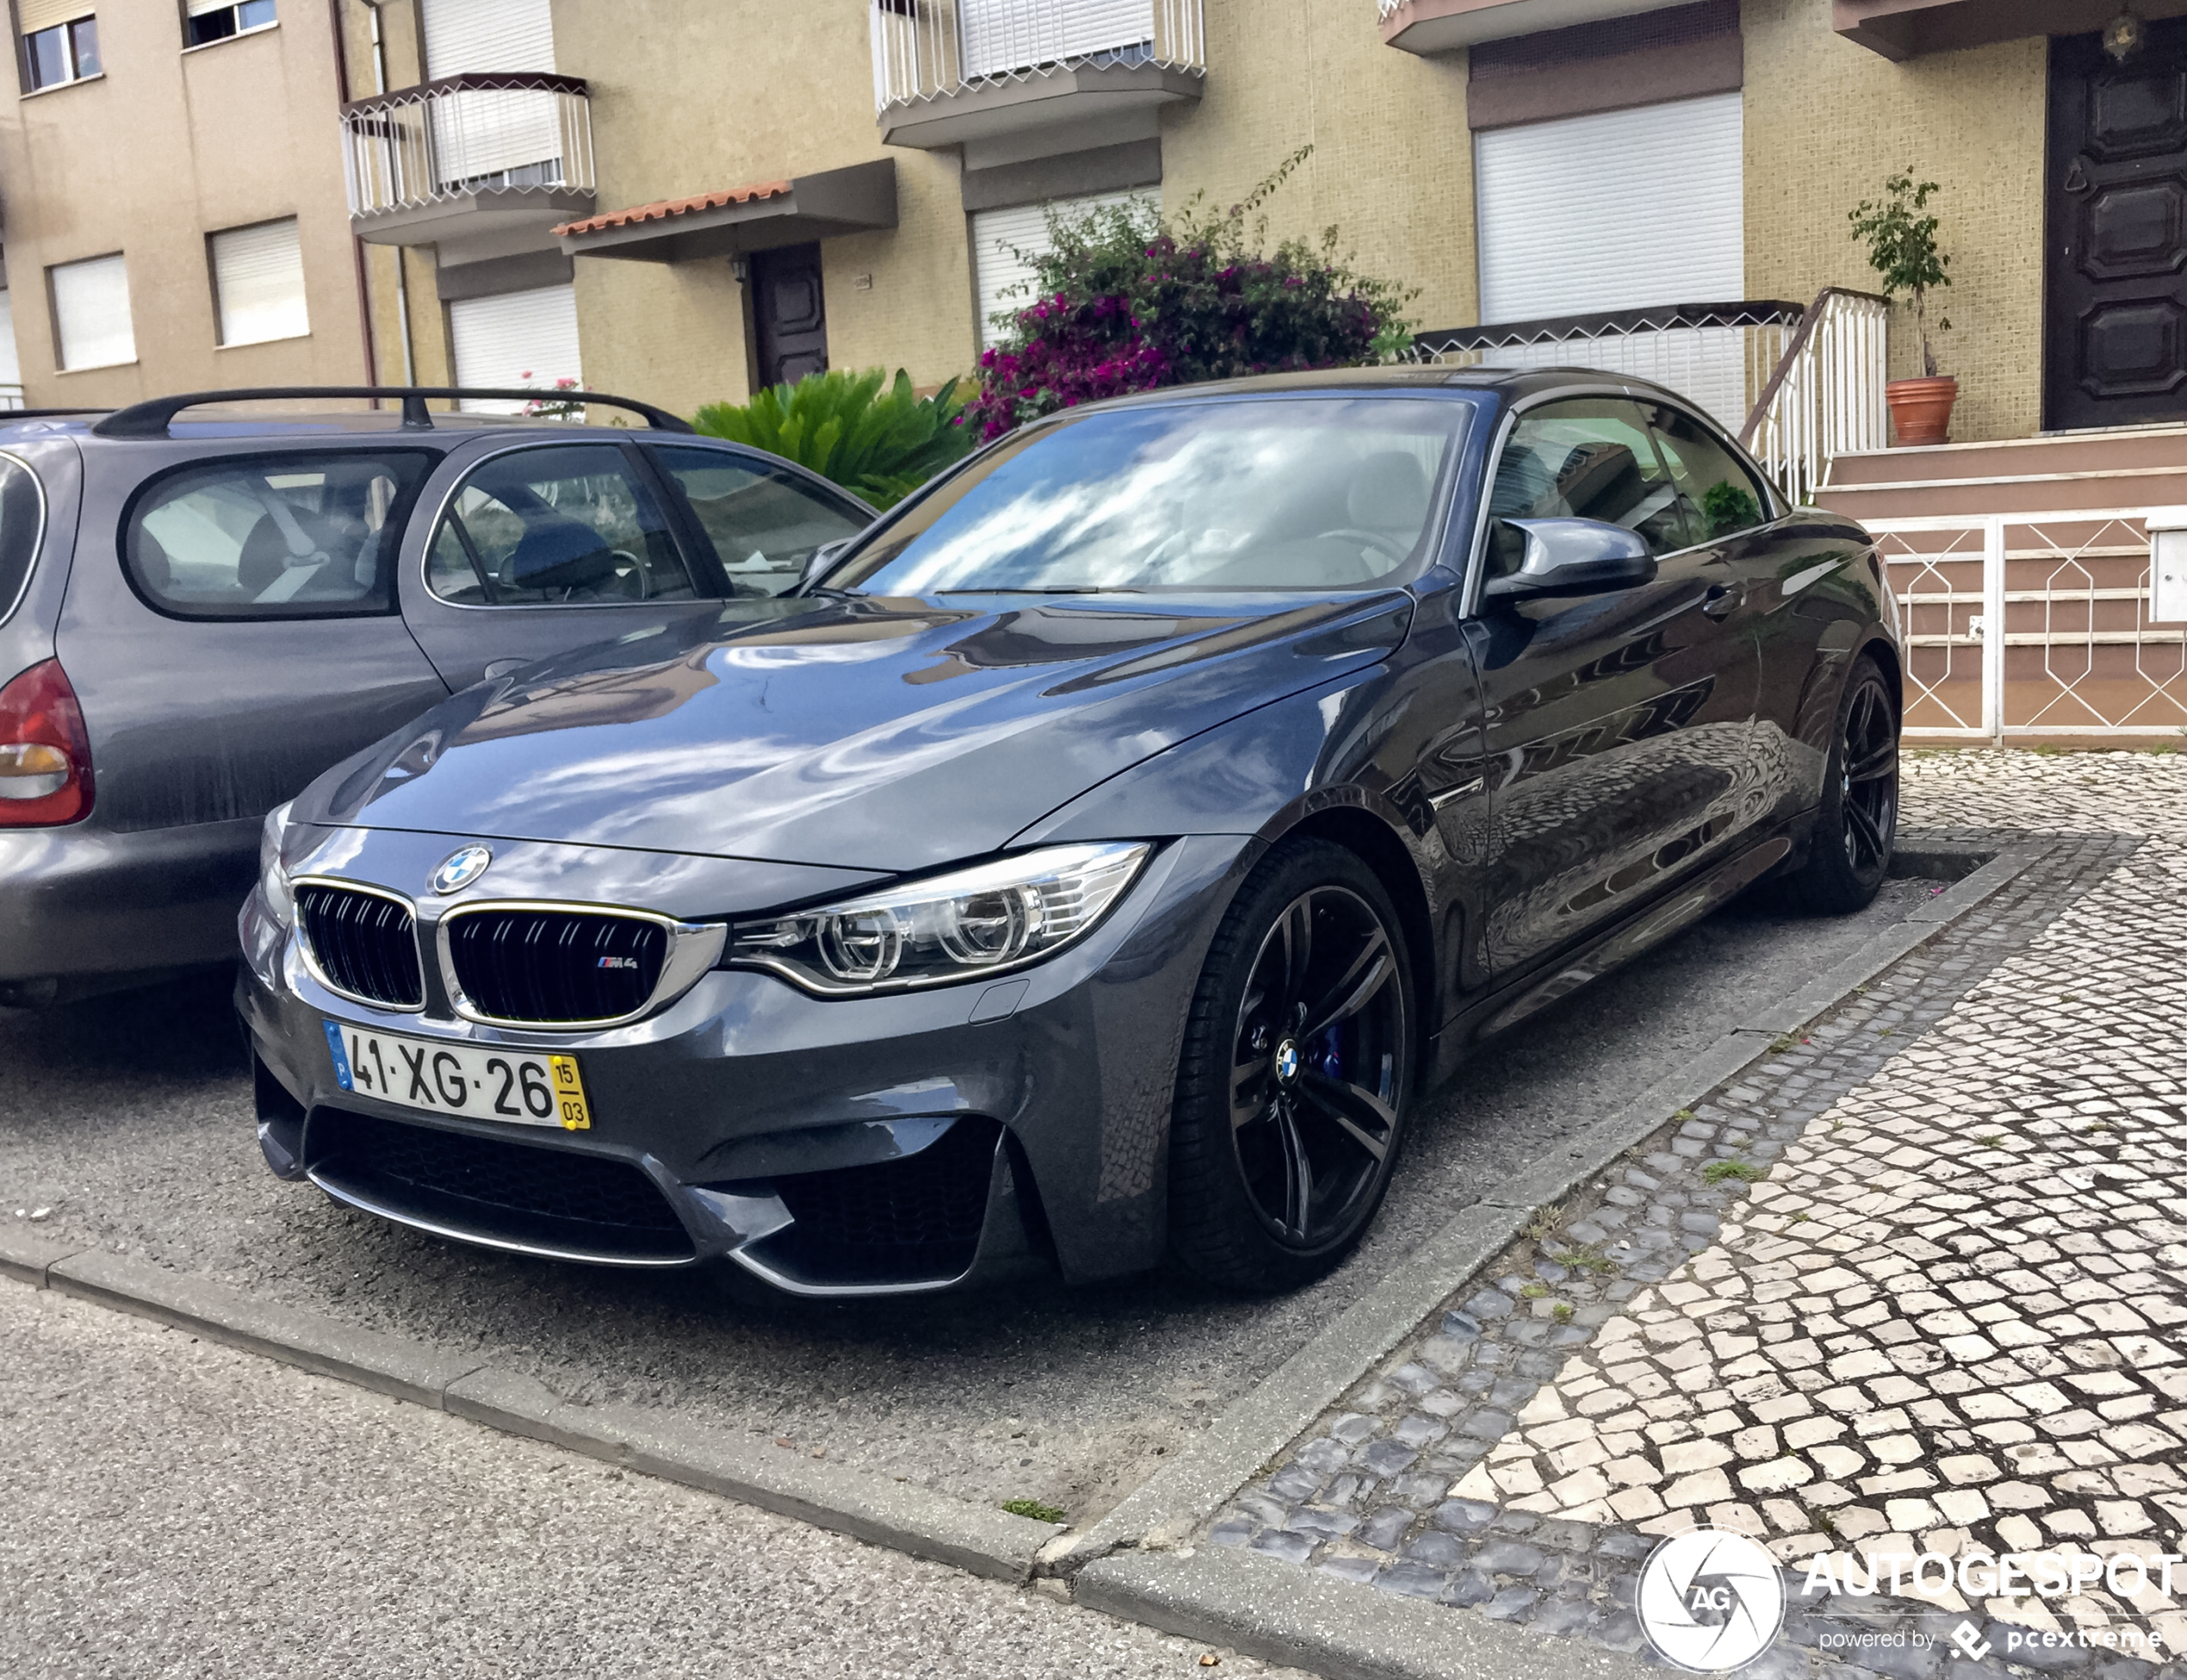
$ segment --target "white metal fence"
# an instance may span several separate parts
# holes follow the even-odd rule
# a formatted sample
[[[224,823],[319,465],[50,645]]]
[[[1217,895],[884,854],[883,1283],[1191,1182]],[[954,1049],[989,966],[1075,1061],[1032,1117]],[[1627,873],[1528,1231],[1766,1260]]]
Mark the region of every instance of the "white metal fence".
[[[1905,733],[1911,740],[1959,741],[2036,736],[2149,737],[2187,731],[2187,623],[2159,623],[2151,618],[2151,544],[2142,511],[2111,511],[1875,518],[1866,522],[1884,559],[1905,646]]]
[[[0,412],[10,412],[22,410],[26,406],[24,388],[20,383],[0,384]]]
[[[1415,354],[1424,362],[1453,366],[1584,367],[1652,381],[1687,396],[1730,429],[1739,427],[1781,362],[1801,317],[1798,304],[1761,301],[1671,307],[1498,325],[1417,335]]]
[[[1741,439],[1797,504],[1810,501],[1837,454],[1886,448],[1890,442],[1886,398],[1888,302],[1880,296],[1830,287],[1804,313],[1782,362],[1756,398],[1741,431]]]
[[[877,110],[958,92],[969,88],[1091,65],[1145,65],[1193,71],[1205,70],[1205,34],[1201,0],[869,0]]]
[[[544,74],[462,75],[354,103],[343,108],[344,152],[350,212],[353,217],[417,208],[476,190],[550,189],[591,191],[595,184],[587,85],[578,78]]]

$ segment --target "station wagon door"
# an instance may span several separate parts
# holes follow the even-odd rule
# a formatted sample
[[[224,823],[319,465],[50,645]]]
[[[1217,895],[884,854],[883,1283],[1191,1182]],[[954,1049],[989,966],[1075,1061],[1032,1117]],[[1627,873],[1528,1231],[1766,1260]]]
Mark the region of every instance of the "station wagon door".
[[[91,733],[97,825],[124,832],[229,821],[239,825],[243,852],[238,896],[249,887],[256,821],[320,772],[445,697],[446,689],[396,612],[393,580],[394,540],[435,461],[431,452],[394,446],[300,447],[287,441],[280,447],[198,456],[139,485],[145,452],[115,448],[87,455],[83,522],[56,643]]]
[[[672,495],[635,445],[597,437],[585,441],[492,444],[457,452],[431,486],[403,545],[402,610],[419,642],[452,690],[560,653],[650,629],[682,630],[713,620],[728,588]]]

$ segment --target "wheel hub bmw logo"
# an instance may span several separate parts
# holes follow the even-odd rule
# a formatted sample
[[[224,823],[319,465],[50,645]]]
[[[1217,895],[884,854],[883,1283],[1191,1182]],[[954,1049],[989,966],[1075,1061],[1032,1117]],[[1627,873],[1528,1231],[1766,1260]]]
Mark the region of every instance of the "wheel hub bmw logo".
[[[1286,1038],[1277,1047],[1273,1060],[1273,1068],[1279,1081],[1288,1084],[1298,1077],[1300,1066],[1300,1051],[1295,1040]]]
[[[437,893],[446,896],[460,891],[479,879],[489,866],[493,855],[490,847],[482,844],[473,844],[460,848],[443,860],[432,875],[431,883]]]

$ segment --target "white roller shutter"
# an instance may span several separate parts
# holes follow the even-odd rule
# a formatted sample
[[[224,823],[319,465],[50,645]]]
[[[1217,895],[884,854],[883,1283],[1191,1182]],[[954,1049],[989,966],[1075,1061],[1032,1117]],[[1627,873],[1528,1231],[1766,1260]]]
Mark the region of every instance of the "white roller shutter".
[[[1151,42],[1154,38],[1154,0],[960,0],[963,72],[967,78],[1030,68]]]
[[[51,268],[49,273],[61,365],[65,370],[128,363],[136,359],[127,276],[123,256],[116,254]]]
[[[573,287],[561,285],[499,295],[453,301],[448,306],[458,384],[489,387],[551,387],[562,378],[582,381]],[[490,401],[464,402],[467,412],[518,412],[524,403]]]
[[[1490,324],[1671,303],[1737,300],[1744,291],[1741,94],[1733,92],[1655,106],[1485,132],[1475,137],[1482,321]]]
[[[0,406],[8,397],[20,404],[21,372],[14,329],[11,291],[0,288],[0,387],[18,387],[11,392],[0,392]]]
[[[562,150],[556,96],[544,90],[493,91],[472,90],[443,96],[433,102],[437,174],[443,183],[479,180],[557,161]],[[555,69],[550,0],[422,0],[428,80],[467,74],[551,72]],[[559,180],[559,170],[542,173]]]
[[[297,221],[293,218],[214,234],[210,240],[221,344],[234,345],[305,336],[309,326]]]
[[[93,15],[96,9],[94,0],[17,0],[17,20],[22,35],[28,36],[75,19]]]
[[[974,213],[971,221],[982,344],[991,347],[1006,335],[990,319],[1000,310],[1025,307],[1032,301],[1025,286],[1034,274],[1032,260],[1051,248],[1046,214],[1052,209],[1065,216],[1138,201],[1158,211],[1161,201],[1158,187]]]

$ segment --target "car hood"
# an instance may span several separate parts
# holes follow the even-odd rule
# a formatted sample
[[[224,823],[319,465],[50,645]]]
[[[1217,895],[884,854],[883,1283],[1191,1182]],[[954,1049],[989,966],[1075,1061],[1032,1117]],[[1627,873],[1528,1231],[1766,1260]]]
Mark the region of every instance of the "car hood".
[[[696,633],[645,632],[468,690],[314,784],[296,805],[300,819],[333,823],[903,871],[995,850],[1039,817],[1128,766],[1248,710],[1385,656],[1403,638],[1412,602],[1403,592],[1329,596],[876,598],[735,604]]]

